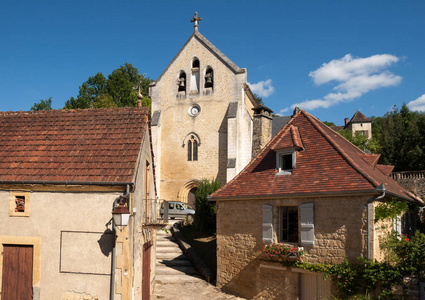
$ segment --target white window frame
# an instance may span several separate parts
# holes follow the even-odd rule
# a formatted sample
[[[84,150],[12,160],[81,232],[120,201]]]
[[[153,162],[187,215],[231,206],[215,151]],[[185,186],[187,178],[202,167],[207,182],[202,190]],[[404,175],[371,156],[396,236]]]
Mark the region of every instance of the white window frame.
[[[280,150],[276,151],[276,169],[278,170],[278,174],[276,175],[288,175],[292,174],[293,168],[295,167],[296,163],[296,149],[294,148],[290,148],[288,149]],[[287,155],[292,155],[292,165],[291,169],[282,169],[284,157]]]

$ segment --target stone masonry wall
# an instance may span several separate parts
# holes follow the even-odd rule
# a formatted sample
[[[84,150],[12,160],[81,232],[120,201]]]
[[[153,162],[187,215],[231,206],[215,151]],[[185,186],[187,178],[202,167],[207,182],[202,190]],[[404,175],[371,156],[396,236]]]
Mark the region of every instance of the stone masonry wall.
[[[408,171],[404,172],[393,172],[392,174],[392,178],[397,181],[400,185],[408,190],[414,194],[419,196],[420,198],[425,199],[425,171]]]
[[[243,102],[243,88],[246,81],[246,73],[236,74],[231,70],[212,52],[196,39],[192,38],[183,50],[169,66],[167,70],[151,89],[152,105],[152,111],[162,111],[157,129],[152,131],[161,140],[155,140],[154,148],[156,166],[160,175],[159,185],[160,197],[167,200],[176,200],[183,187],[189,182],[205,178],[210,179],[219,179],[224,185],[227,175],[228,150],[227,127],[227,111],[230,102]],[[198,161],[188,161],[187,142],[192,132],[199,136]],[[200,78],[199,93],[190,92],[192,67],[191,63],[195,57],[199,59],[200,65],[199,70]],[[185,71],[187,80],[186,84],[187,88],[186,94],[177,91],[177,81],[180,71]],[[214,87],[208,91],[204,88],[205,72],[207,68],[212,68],[214,73],[213,81]],[[200,112],[197,116],[190,115],[190,108],[194,105],[199,105]]]
[[[277,238],[279,230],[278,206],[297,206],[301,204],[314,202],[315,236],[315,244],[311,247],[305,247],[305,258],[307,262],[331,264],[341,263],[345,257],[354,262],[358,256],[366,256],[366,208],[367,196],[338,196],[340,197],[291,199],[251,200],[218,201],[217,224],[217,285],[224,290],[251,299],[266,293],[261,286],[261,274],[259,267],[262,258],[261,249],[263,245],[262,238],[262,204],[274,205],[274,224],[275,242],[278,242]]]

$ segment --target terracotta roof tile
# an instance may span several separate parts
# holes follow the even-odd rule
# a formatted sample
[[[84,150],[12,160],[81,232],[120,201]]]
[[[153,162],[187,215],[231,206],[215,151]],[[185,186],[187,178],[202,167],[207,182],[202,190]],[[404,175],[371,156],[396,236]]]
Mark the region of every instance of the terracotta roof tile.
[[[359,191],[370,192],[381,184],[385,184],[386,190],[399,197],[409,200],[416,201],[421,201],[413,197],[393,180],[387,176],[379,169],[374,167],[379,156],[375,155],[367,155],[336,132],[305,111],[301,110],[283,127],[249,164],[235,178],[213,194],[213,198],[222,198],[285,195],[304,193],[322,193]],[[296,164],[290,175],[277,175],[275,150],[284,147],[290,147],[294,145],[293,136],[290,132],[296,128],[304,148],[296,150]]]
[[[146,128],[149,116],[149,110],[145,108],[114,108],[116,109],[60,110],[29,112],[0,112],[0,181],[68,181],[101,182],[133,182],[136,163]]]

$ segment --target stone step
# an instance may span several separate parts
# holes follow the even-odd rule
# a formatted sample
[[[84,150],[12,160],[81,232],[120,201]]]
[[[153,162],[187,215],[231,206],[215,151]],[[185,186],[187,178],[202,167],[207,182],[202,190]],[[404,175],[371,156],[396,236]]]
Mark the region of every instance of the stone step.
[[[156,258],[158,259],[167,260],[171,260],[175,259],[179,260],[186,259],[188,258],[181,252],[177,252],[178,251],[174,252],[157,252]]]
[[[157,240],[156,244],[157,248],[164,247],[169,247],[171,246],[178,247],[178,244],[176,242],[168,240]]]
[[[156,284],[173,284],[178,283],[197,282],[205,282],[200,276],[196,275],[189,275],[191,276],[185,275],[156,275],[156,281],[155,279]]]
[[[156,275],[198,275],[198,273],[194,267],[190,266],[175,266],[171,267],[167,266],[156,266]]]
[[[187,260],[174,259],[174,260],[161,259],[157,259],[156,262],[156,266],[192,266],[192,264]]]

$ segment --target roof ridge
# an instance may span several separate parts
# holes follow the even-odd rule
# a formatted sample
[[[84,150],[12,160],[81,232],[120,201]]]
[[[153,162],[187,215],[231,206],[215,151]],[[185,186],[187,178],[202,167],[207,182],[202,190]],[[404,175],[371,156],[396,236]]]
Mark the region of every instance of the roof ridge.
[[[379,182],[377,181],[365,172],[362,169],[354,160],[341,149],[339,148],[337,144],[320,126],[317,122],[318,120],[314,117],[302,109],[301,111],[306,117],[310,122],[321,134],[344,159],[360,174],[369,181],[372,185],[376,187],[379,186]],[[344,139],[345,141],[350,142],[348,140]]]

